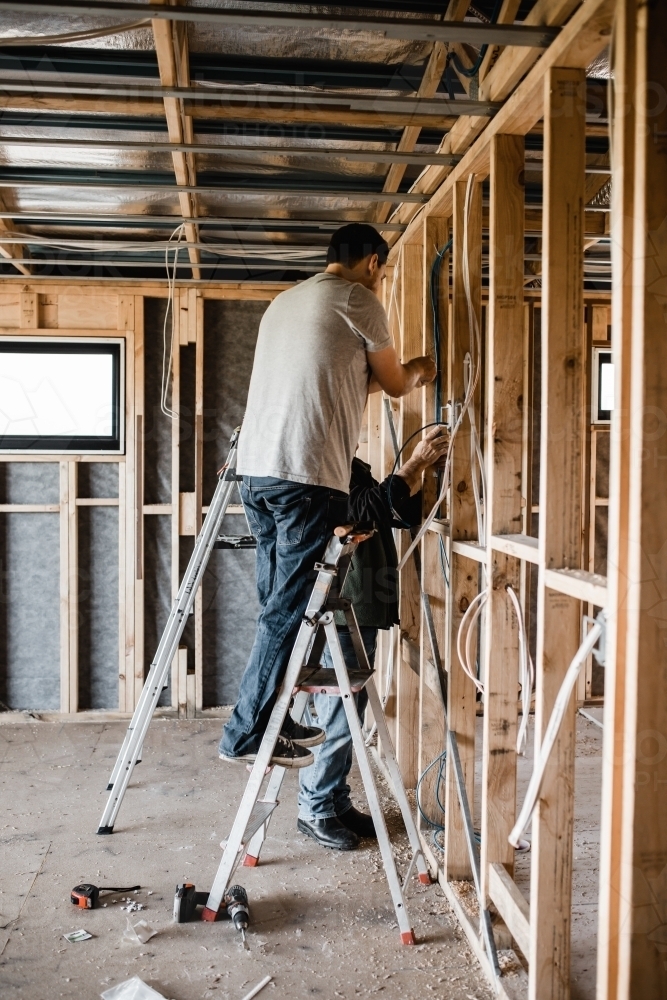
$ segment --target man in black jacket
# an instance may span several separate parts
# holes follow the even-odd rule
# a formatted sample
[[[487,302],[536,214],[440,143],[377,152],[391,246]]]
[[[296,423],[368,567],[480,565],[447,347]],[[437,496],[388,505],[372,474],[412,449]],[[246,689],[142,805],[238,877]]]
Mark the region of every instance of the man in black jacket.
[[[410,527],[420,523],[422,515],[421,479],[424,470],[442,463],[448,442],[440,427],[433,427],[415,448],[412,456],[396,473],[378,484],[366,463],[355,457],[352,464],[348,511],[349,522],[375,522],[376,533],[357,548],[341,595],[352,601],[369,661],[373,665],[378,629],[388,629],[398,622],[398,561],[392,529]],[[347,779],[352,761],[352,741],[342,701],[339,696],[314,695],[317,726],[325,730],[326,740],[313,750],[316,762],[301,771],[297,828],[325,847],[352,850],[358,846],[360,837],[375,837],[372,817],[359,812],[352,804]],[[336,621],[344,656],[350,668],[357,666],[350,635],[342,612],[336,612]],[[362,690],[356,697],[359,716],[363,717],[367,702],[366,690]],[[324,655],[324,665],[333,667],[328,648]]]

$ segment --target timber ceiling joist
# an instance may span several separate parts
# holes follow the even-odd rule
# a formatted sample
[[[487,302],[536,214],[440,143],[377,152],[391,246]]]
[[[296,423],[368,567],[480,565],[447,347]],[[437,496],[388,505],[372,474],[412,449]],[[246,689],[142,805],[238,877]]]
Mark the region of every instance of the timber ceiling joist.
[[[181,224],[187,247],[179,261],[179,280],[242,277],[292,280],[322,267],[322,249],[332,229],[351,220],[375,221],[394,242],[418,213],[431,210],[431,201],[478,138],[504,120],[521,80],[557,51],[570,53],[573,21],[581,28],[579,64],[602,45],[588,41],[589,13],[601,3],[593,0],[479,0],[472,7],[464,0],[369,0],[362,8],[350,1],[301,8],[276,0],[221,7],[175,3],[67,2],[0,0],[3,36],[0,45],[0,273],[65,274],[108,274],[163,278],[165,238]],[[599,214],[587,213],[586,231],[590,240],[604,236],[608,158],[604,80],[588,80],[589,143],[587,194]],[[535,216],[541,200],[541,113],[537,112],[527,129],[527,199]],[[526,233],[536,231],[527,211]]]

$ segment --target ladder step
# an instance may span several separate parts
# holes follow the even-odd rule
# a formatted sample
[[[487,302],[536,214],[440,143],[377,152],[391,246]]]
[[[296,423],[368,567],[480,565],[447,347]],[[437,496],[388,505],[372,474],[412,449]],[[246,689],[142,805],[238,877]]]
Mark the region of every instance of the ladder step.
[[[303,691],[310,693],[319,693],[331,695],[339,695],[340,691],[334,670],[330,668],[320,668],[315,670],[311,669],[304,669],[300,675],[293,691]],[[348,670],[348,676],[352,693],[359,693],[375,673],[360,669]]]
[[[251,535],[236,536],[226,535],[219,535],[214,544],[214,548],[219,549],[256,549],[256,538]]]
[[[255,804],[248,820],[243,836],[240,850],[243,850],[245,846],[252,838],[257,831],[266,821],[279,804],[279,801],[268,801],[258,800]],[[220,842],[223,849],[226,845],[226,840]]]

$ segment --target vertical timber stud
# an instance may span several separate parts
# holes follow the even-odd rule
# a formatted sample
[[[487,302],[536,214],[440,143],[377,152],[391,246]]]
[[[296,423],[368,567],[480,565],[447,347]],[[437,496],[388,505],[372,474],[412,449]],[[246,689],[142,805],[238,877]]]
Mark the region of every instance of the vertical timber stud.
[[[126,449],[127,502],[127,545],[128,581],[127,611],[128,631],[126,638],[126,678],[134,678],[134,686],[126,682],[126,711],[133,711],[144,683],[144,497],[145,446],[144,441],[145,422],[144,339],[144,296],[135,296],[135,324],[133,340],[133,397],[129,396],[128,413],[133,414],[133,423],[127,426],[133,428],[133,438],[128,437]],[[128,570],[133,566],[134,572]]]
[[[60,641],[60,711],[68,714],[70,710],[70,657],[69,624],[70,570],[69,561],[70,557],[69,536],[70,523],[69,514],[69,491],[70,487],[68,467],[69,463],[65,460],[59,462],[59,619]]]
[[[613,273],[612,310],[612,347],[615,377],[615,408],[612,415],[609,495],[608,564],[608,595],[606,647],[602,814],[601,825],[599,927],[597,993],[598,1000],[618,1000],[619,918],[621,903],[624,750],[623,746],[627,652],[626,637],[628,621],[628,558],[631,439],[628,424],[631,402],[631,385],[634,194],[636,33],[636,0],[617,0],[614,29],[614,113],[611,161],[613,179],[611,248]]]
[[[396,752],[404,783],[411,788],[416,787],[418,757],[419,678],[415,668],[419,650],[421,612],[419,582],[412,557],[401,572],[400,587],[400,619],[401,641],[397,667],[397,711]],[[422,353],[422,271],[423,249],[421,243],[404,245],[401,254],[401,360],[405,361]],[[414,392],[401,398],[398,434],[399,441],[402,445],[421,427],[422,411],[421,394]],[[410,544],[411,534],[405,530],[400,532],[399,559]],[[401,461],[408,460],[419,438],[414,436],[401,455]]]
[[[456,733],[467,793],[471,808],[474,800],[476,689],[458,660],[456,639],[462,616],[478,592],[479,563],[452,552],[448,601],[448,726]],[[449,360],[449,399],[459,408],[464,398],[464,357],[469,352],[472,333],[469,328],[468,308],[463,279],[464,227],[466,182],[456,182],[453,196],[453,256],[452,315]],[[452,541],[477,539],[477,519],[472,484],[470,433],[470,422],[465,418],[456,438],[452,457],[450,503],[450,529]],[[462,813],[457,795],[454,768],[448,755],[446,773],[446,790],[445,871],[447,880],[470,880],[472,876]],[[482,184],[474,181],[468,224],[468,260],[473,307],[481,327]],[[479,386],[475,401],[479,416]]]
[[[395,630],[381,635],[382,690],[387,693],[385,712],[389,733],[395,748],[397,744],[396,717],[396,685],[397,659],[400,655],[400,638],[398,643],[394,641]],[[401,356],[400,303],[402,272],[402,254],[396,265],[387,267],[385,283],[385,305],[388,315],[389,326],[397,353]],[[381,393],[379,468],[377,478],[381,481],[389,475],[394,463],[394,451],[385,408],[385,394]],[[388,660],[393,656],[393,678],[391,687],[387,692]],[[398,430],[397,410],[398,404],[396,400],[389,400],[395,423]]]
[[[491,140],[489,241],[490,274],[489,297],[489,326],[487,360],[487,401],[488,409],[486,525],[487,535],[519,533],[521,529],[524,345],[523,269],[524,233],[524,137],[500,134]],[[502,863],[513,874],[513,850],[508,841],[516,810],[516,743],[519,637],[518,622],[506,588],[509,584],[518,595],[520,590],[520,561],[513,557],[487,548],[488,598],[485,617],[484,666],[484,696],[481,870],[483,895],[487,895],[489,863]]]
[[[121,403],[125,411],[125,460],[118,463],[119,508],[118,512],[119,558],[119,668],[118,709],[122,712],[126,711],[126,703],[133,688],[132,680],[134,671],[135,560],[135,493],[134,489],[135,421],[135,308],[142,310],[143,300],[131,294],[123,294],[118,297],[118,329],[125,337],[125,398]]]
[[[190,315],[191,331],[194,335],[195,351],[195,537],[199,534],[202,524],[203,469],[203,426],[204,350],[204,301],[197,289],[190,289]],[[197,592],[195,600],[195,619],[194,623],[195,639],[195,713],[203,709],[203,595],[201,586]]]
[[[664,514],[664,465],[667,455],[664,417],[667,397],[667,316],[665,311],[664,278],[667,255],[667,113],[664,96],[667,91],[667,7],[661,1],[636,5],[636,82],[632,95],[635,119],[634,208],[631,354],[630,397],[629,413],[618,410],[618,422],[630,438],[627,474],[631,486],[627,541],[628,574],[625,667],[625,716],[616,751],[622,750],[623,784],[622,824],[611,833],[620,840],[620,893],[618,959],[618,987],[613,995],[620,1000],[659,1000],[667,992],[667,957],[664,937],[667,863],[667,620],[664,603],[667,579],[667,527]]]
[[[449,219],[430,216],[424,220],[423,281],[423,338],[420,354],[440,357],[440,366],[438,375],[441,403],[447,395],[442,374],[446,377],[449,252],[442,259],[437,255],[447,243],[449,236]],[[420,775],[445,750],[445,724],[440,685],[433,658],[423,606],[421,610],[419,747],[418,770]],[[429,597],[436,633],[439,638],[444,635],[446,590],[441,566],[440,535],[429,530],[421,542],[422,572],[422,589]],[[421,810],[433,822],[443,825],[443,815],[438,803],[439,767],[433,767],[420,789]],[[441,418],[436,412],[436,382],[423,388],[422,426]],[[425,515],[431,510],[437,498],[439,480],[431,474],[426,474],[423,488],[423,510]],[[439,267],[439,294],[437,303],[432,301],[432,271]],[[435,350],[435,330],[434,312],[437,308],[439,331],[439,351]],[[444,653],[440,641],[440,656]]]
[[[76,501],[78,490],[78,461],[67,462],[69,483],[68,494],[68,514],[69,526],[68,535],[69,557],[68,614],[69,660],[70,681],[69,686],[69,713],[74,714],[78,711],[79,693],[79,658],[78,654],[79,642],[78,626],[79,578],[78,534],[78,512]]]
[[[582,556],[582,491],[584,426],[583,247],[583,213],[585,170],[585,71],[553,67],[545,79],[544,124],[543,292],[542,307],[542,406],[539,546],[542,569],[580,568]],[[541,796],[532,822],[532,842],[529,1000],[565,1000],[569,998],[575,735],[575,704],[572,698],[544,776]],[[558,691],[580,641],[581,602],[545,588],[541,572],[538,590],[537,675],[535,733],[536,752],[544,734]]]
[[[172,461],[171,466],[172,493],[171,546],[171,581],[172,587],[171,600],[175,600],[180,584],[180,535],[181,513],[180,474],[180,433],[181,429],[180,410],[180,353],[179,330],[172,325],[171,330],[173,356],[172,365],[171,408],[173,414],[171,420]],[[179,671],[179,657],[177,652],[172,663],[171,676],[171,706],[178,709]],[[176,295],[172,307],[172,321],[179,315],[178,298]]]

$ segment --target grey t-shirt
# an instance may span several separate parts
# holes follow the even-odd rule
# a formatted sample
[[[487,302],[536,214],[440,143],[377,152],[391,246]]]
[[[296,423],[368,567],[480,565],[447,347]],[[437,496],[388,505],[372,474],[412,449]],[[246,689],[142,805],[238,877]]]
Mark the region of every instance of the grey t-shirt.
[[[246,476],[270,477],[329,487],[348,494],[351,463],[358,441],[370,374],[365,353],[385,349],[392,344],[385,310],[375,295],[365,287],[329,273],[321,273],[281,293],[271,304],[261,320],[247,404],[239,444],[237,471]]]

